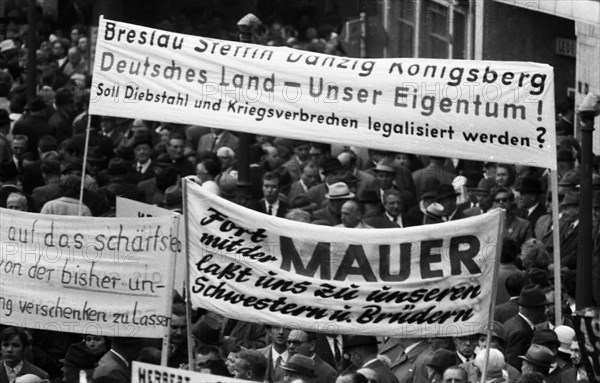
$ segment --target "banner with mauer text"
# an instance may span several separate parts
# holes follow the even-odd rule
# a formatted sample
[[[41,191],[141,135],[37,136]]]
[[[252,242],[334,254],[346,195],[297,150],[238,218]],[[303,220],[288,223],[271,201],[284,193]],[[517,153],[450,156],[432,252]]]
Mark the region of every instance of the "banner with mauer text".
[[[499,233],[505,212],[498,210],[479,216],[448,223],[401,229],[351,229],[313,225],[270,216],[244,208],[207,192],[193,182],[186,181],[187,202],[185,215],[188,225],[190,284],[192,304],[240,320],[333,333],[378,335],[396,337],[424,337],[455,336],[482,332],[488,321],[498,255]]]
[[[131,218],[105,218],[47,215],[0,209],[0,323],[4,325],[85,334],[153,338],[161,338],[170,320],[169,303],[172,296],[172,275],[178,239],[173,217]]]
[[[100,18],[89,113],[206,126],[243,132],[404,152],[498,162],[508,162],[555,169],[555,127],[553,70],[549,65],[525,62],[477,61],[402,58],[364,59],[333,56],[283,47],[261,46],[175,33]]]

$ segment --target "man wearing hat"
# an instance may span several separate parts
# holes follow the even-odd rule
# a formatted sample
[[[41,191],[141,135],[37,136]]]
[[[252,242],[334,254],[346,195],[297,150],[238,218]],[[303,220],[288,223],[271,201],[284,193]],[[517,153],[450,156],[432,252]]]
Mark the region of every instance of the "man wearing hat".
[[[340,180],[346,183],[353,191],[357,196],[357,198],[362,199],[367,193],[374,192],[378,193],[379,187],[375,176],[370,172],[368,172],[358,169],[358,155],[352,150],[346,150],[339,154],[337,157],[340,162],[346,169],[348,173],[345,178]]]
[[[439,379],[436,381],[441,381],[444,371],[449,367],[457,365],[457,361],[455,353],[444,348],[436,350],[431,359],[426,365],[430,368],[432,372],[429,376],[430,380]]]
[[[238,37],[240,42],[258,44],[265,44],[267,40],[268,36],[268,31],[266,27],[258,17],[251,13],[248,13],[238,21],[237,26],[239,34]]]
[[[27,115],[15,122],[12,132],[13,136],[21,134],[27,136],[29,140],[28,142],[30,148],[37,148],[39,138],[45,135],[55,135],[56,133],[52,126],[48,123],[48,107],[42,99],[37,97],[26,105]],[[37,153],[34,153],[36,157],[37,159]]]
[[[137,182],[153,178],[156,175],[153,162],[151,158],[152,148],[152,142],[150,137],[146,134],[140,134],[135,136],[132,145],[135,155],[134,169]]]
[[[562,370],[560,371],[565,371],[573,366],[571,358],[572,353],[571,350],[571,344],[573,339],[576,335],[574,329],[568,326],[564,325],[559,325],[553,329],[557,336],[558,340],[560,343],[556,356],[556,365]]]
[[[141,189],[137,187],[136,183],[132,182],[132,178],[134,181],[133,171],[124,160],[118,157],[115,157],[109,161],[108,168],[105,170],[109,180],[107,184],[101,188],[105,191],[110,185],[116,184],[120,186],[117,188],[123,192],[122,197],[139,201],[143,201],[144,197]]]
[[[552,354],[552,363],[547,376],[547,381],[550,383],[560,382],[560,376],[564,370],[558,365],[557,360],[558,351],[561,344],[556,333],[552,330],[546,329],[538,329],[534,333],[532,344],[544,346],[551,350]]]
[[[579,219],[579,192],[570,191],[567,192],[560,205],[561,209],[560,230],[560,243],[561,265],[567,267],[571,270],[576,270],[577,258]]]
[[[95,356],[83,342],[75,343],[68,348],[64,359],[60,360],[63,364],[63,383],[80,383],[79,377],[80,371],[84,371],[89,382],[91,380],[96,364]]]
[[[554,360],[554,357],[551,350],[547,347],[536,344],[532,344],[526,351],[525,355],[520,355],[519,357],[522,361],[522,365],[521,372],[524,374],[534,372],[541,373],[546,380],[548,377],[549,371]]]
[[[462,209],[457,206],[457,197],[459,194],[451,184],[439,184],[433,191],[433,195],[432,202],[425,209],[424,224],[431,224],[452,221],[465,218],[467,217]],[[423,193],[424,198],[428,193]]]
[[[322,359],[317,353],[317,347],[318,343],[317,338],[317,334],[295,329],[290,331],[287,338],[288,350],[289,354],[292,359],[296,355],[302,355],[311,358],[314,363],[314,383],[334,383],[338,375],[336,369]]]
[[[405,167],[396,168],[391,160],[385,159],[376,164],[374,170],[380,199],[383,203],[383,195],[386,190],[395,190],[399,191],[408,205],[413,205],[416,201],[416,195],[415,186],[412,177],[402,176],[407,174]],[[398,180],[401,180],[402,185],[398,185]]]
[[[316,377],[314,372],[315,368],[315,362],[309,357],[300,354],[296,354],[288,359],[288,361],[281,367],[284,371],[284,382],[289,383],[297,379],[298,379],[305,383],[309,382],[313,382]]]
[[[507,342],[505,354],[508,363],[518,369],[521,369],[522,360],[519,356],[525,354],[533,339],[535,326],[545,320],[545,316],[546,306],[550,304],[539,285],[528,285],[523,288],[518,299],[515,300],[519,306],[519,313],[508,320],[503,324],[506,330],[506,336]]]
[[[328,186],[329,192],[324,196],[329,202],[326,206],[318,210],[313,213],[313,223],[317,223],[330,226],[333,226],[341,224],[341,206],[347,201],[354,198],[355,196],[344,182],[338,182]]]
[[[516,202],[520,210],[515,214],[519,217],[527,219],[530,223],[530,228],[535,228],[538,219],[543,215],[547,214],[546,208],[541,202],[540,196],[543,194],[540,181],[535,178],[527,177],[522,179],[520,186],[517,189],[519,195]]]
[[[326,159],[323,166],[324,182],[311,187],[305,194],[314,202],[317,203],[318,208],[325,207],[326,196],[329,192],[329,186],[341,181],[348,176],[348,171],[336,157]]]
[[[343,351],[345,355],[348,355],[351,362],[358,369],[367,368],[375,372],[378,378],[378,383],[398,383],[398,380],[387,365],[377,358],[378,352],[378,344],[377,340],[374,336],[354,335],[350,335],[345,338],[343,342]]]

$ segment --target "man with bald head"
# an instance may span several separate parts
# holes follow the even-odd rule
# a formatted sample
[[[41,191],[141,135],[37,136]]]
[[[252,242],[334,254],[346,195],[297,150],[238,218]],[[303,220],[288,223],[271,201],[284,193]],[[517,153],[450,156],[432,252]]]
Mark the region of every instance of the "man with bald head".
[[[363,209],[361,205],[358,201],[352,199],[343,203],[342,208],[341,206],[340,216],[342,223],[336,226],[339,227],[354,228],[374,228],[371,226],[366,224],[362,219],[363,213]]]

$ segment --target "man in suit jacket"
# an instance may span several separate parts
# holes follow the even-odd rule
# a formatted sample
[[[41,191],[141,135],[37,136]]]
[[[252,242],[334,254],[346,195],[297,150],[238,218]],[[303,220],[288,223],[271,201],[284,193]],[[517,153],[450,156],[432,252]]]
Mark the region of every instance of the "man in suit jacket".
[[[221,129],[211,128],[211,132],[205,134],[201,136],[196,151],[199,153],[207,152],[211,152],[215,153],[219,148],[224,147],[228,147],[235,151],[237,150],[238,146],[238,138],[230,132],[226,130]]]
[[[384,191],[383,200],[384,213],[365,219],[367,224],[376,228],[401,228],[419,225],[412,218],[404,213],[406,208],[405,202],[400,192],[394,189],[391,189]]]
[[[543,192],[540,181],[535,178],[527,177],[522,179],[521,185],[518,188],[519,196],[517,199],[517,204],[520,209],[516,216],[527,219],[530,222],[531,228],[535,228],[538,219],[547,213],[546,209],[543,203],[541,203],[541,196]]]
[[[560,244],[561,266],[566,266],[571,270],[575,270],[577,265],[578,232],[579,226],[579,192],[568,191],[566,194],[561,203],[561,210],[562,214],[560,228]]]
[[[507,332],[506,334],[507,342],[505,352],[507,363],[520,370],[522,365],[522,360],[519,356],[525,355],[533,339],[534,330],[536,325],[542,322],[546,319],[545,310],[550,303],[539,285],[528,285],[523,288],[519,297],[515,300],[519,307],[519,313],[508,320],[503,324]]]
[[[321,357],[316,354],[317,338],[315,333],[303,331],[304,330],[291,330],[287,338],[288,347],[288,351],[291,357],[298,354],[311,358],[315,364],[314,372],[315,376],[313,383],[334,383],[338,375],[337,370],[333,367],[324,361]]]
[[[287,340],[290,330],[282,327],[267,327],[267,331],[269,335],[271,342],[270,344],[263,348],[257,349],[257,351],[263,354],[267,360],[267,369],[265,379],[268,383],[273,383],[282,381],[284,376],[284,371],[282,367],[289,358],[289,354],[287,350]]]
[[[378,343],[376,338],[372,336],[352,335],[344,338],[344,354],[348,355],[350,360],[357,369],[369,369],[375,372],[378,379],[378,383],[398,383],[399,381],[387,365],[377,358],[378,350]]]
[[[428,378],[427,365],[432,359],[434,352],[428,340],[416,338],[409,344],[405,348],[398,356],[396,360],[392,361],[391,370],[399,382],[416,383],[424,383],[428,382]]]
[[[139,354],[144,345],[144,340],[141,338],[115,337],[111,339],[111,349],[99,360],[98,365],[94,371],[93,376],[94,380],[100,377],[105,376],[113,378],[119,383],[129,383],[131,380],[131,363]]]
[[[262,189],[264,198],[261,199],[258,206],[258,211],[270,215],[284,218],[289,208],[288,204],[280,199],[280,178],[278,173],[274,172],[266,172],[262,178]]]
[[[494,320],[503,323],[519,313],[519,306],[516,300],[517,300],[523,287],[531,283],[528,275],[525,272],[519,271],[506,278],[504,285],[508,294],[510,297],[508,301],[502,304],[496,305],[494,313]]]

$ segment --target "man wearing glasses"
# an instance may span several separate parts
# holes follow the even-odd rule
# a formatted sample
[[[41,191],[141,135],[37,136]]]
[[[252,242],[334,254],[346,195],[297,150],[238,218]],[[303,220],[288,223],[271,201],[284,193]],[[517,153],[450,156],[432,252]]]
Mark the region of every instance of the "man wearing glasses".
[[[337,370],[324,361],[316,353],[316,347],[317,343],[316,334],[310,332],[306,332],[302,330],[292,330],[289,334],[287,340],[289,356],[292,357],[297,354],[299,354],[311,358],[315,364],[314,375],[315,373],[314,383],[334,383],[338,375]]]

